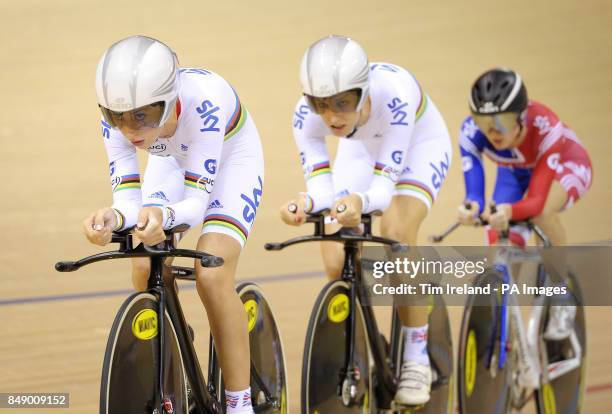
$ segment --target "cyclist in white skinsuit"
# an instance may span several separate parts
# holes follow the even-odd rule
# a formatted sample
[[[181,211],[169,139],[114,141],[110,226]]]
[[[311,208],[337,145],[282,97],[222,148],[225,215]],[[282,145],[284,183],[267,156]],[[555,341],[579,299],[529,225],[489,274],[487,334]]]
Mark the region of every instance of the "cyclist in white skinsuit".
[[[287,224],[298,225],[304,222],[306,213],[331,208],[331,215],[341,226],[354,226],[359,223],[361,213],[377,210],[384,211],[381,227],[383,235],[415,246],[419,227],[434,202],[450,166],[452,152],[448,130],[440,113],[412,75],[401,67],[387,63],[369,63],[364,50],[355,40],[339,36],[331,36],[315,43],[307,51],[302,61],[301,78],[304,94],[296,106],[293,129],[300,155],[308,190],[281,207],[281,216]],[[423,404],[430,399],[431,370],[427,349],[428,315],[426,306],[399,307],[405,343],[399,388],[395,398],[397,402],[409,405]],[[336,243],[324,243],[321,249],[329,278],[340,278],[343,261],[342,246]],[[326,134],[340,137],[333,173],[325,142]]]
[[[133,36],[113,44],[102,57],[98,66],[96,86],[99,104],[103,114],[102,133],[110,164],[113,206],[95,211],[84,222],[84,232],[91,242],[102,245],[110,241],[111,233],[136,225],[135,235],[146,245],[155,245],[164,239],[163,231],[184,223],[194,227],[204,225],[196,249],[223,257],[225,262],[222,267],[204,270],[196,260],[196,276],[198,292],[205,306],[218,351],[226,388],[227,413],[252,413],[249,383],[250,369],[247,321],[243,306],[234,288],[235,271],[240,253],[251,230],[262,193],[263,179],[263,156],[259,136],[254,123],[232,87],[219,75],[204,69],[179,69],[175,54],[164,44],[148,37]],[[150,261],[146,258],[133,259],[133,284],[139,290],[146,290]],[[137,147],[149,153],[142,189],[136,153]]]

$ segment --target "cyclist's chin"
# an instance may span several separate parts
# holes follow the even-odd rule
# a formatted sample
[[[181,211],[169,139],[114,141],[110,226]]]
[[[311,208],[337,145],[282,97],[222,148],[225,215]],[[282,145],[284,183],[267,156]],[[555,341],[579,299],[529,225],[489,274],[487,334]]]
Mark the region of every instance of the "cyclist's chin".
[[[335,136],[340,137],[344,137],[350,134],[354,131],[355,127],[355,123],[345,122],[344,123],[328,125],[327,126],[331,133]]]

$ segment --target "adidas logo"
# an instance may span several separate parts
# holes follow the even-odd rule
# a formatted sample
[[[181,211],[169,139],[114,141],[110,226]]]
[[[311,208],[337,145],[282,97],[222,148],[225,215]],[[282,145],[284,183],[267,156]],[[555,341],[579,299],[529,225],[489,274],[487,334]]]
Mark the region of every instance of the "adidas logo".
[[[218,201],[220,200],[216,199],[209,204],[208,209],[221,208],[223,208],[223,205]]]
[[[182,151],[187,151],[189,147],[187,145],[183,144],[181,144],[180,147]]]
[[[150,194],[148,198],[154,198],[163,200],[167,202],[169,202],[169,201],[163,191],[157,191],[156,193]]]

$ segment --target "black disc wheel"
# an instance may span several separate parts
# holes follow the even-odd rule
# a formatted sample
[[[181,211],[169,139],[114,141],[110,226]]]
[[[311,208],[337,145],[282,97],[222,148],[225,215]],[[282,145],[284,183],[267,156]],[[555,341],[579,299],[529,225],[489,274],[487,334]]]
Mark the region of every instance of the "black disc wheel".
[[[245,282],[237,285],[237,291],[243,303],[248,320],[248,325],[250,352],[250,375],[251,397],[253,408],[256,413],[277,413],[286,414],[288,410],[288,397],[286,369],[282,342],[277,323],[270,307],[258,286],[251,282]],[[224,386],[222,373],[219,371],[216,375],[221,404],[226,411]]]
[[[163,385],[163,402],[156,386],[159,366],[159,329],[158,300],[153,294],[142,292],[130,296],[122,305],[113,323],[107,344],[102,371],[100,402],[100,414],[118,414],[151,413],[156,409],[161,412],[162,402],[177,413],[187,413],[187,389],[185,379],[185,372],[175,330],[166,312],[164,322],[164,364],[162,377]]]
[[[509,351],[512,338],[508,329],[505,343],[500,343],[502,300],[501,291],[502,275],[492,269],[480,275],[474,280],[474,286],[483,288],[490,286],[490,294],[470,295],[464,309],[459,341],[458,358],[458,376],[457,380],[459,409],[460,414],[479,414],[483,413],[500,414],[509,412],[511,401],[511,393],[513,366],[513,359],[511,353],[506,351],[506,360],[501,369],[499,365],[501,347]]]
[[[369,345],[362,311],[359,303],[351,303],[349,285],[343,281],[332,281],[327,284],[319,294],[311,314],[306,335],[302,369],[302,414],[349,413],[366,413],[375,412],[371,405],[371,378]],[[347,365],[348,352],[347,336],[350,320],[351,307],[355,313],[354,355],[352,367]],[[351,371],[347,376],[347,367]]]

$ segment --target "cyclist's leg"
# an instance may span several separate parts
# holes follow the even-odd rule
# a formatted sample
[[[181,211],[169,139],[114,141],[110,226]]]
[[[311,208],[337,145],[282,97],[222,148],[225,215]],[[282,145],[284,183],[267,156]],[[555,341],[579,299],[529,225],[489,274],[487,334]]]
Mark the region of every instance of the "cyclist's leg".
[[[563,246],[567,242],[565,230],[560,220],[559,216],[562,211],[569,208],[583,196],[591,185],[591,165],[587,156],[580,159],[567,160],[562,164],[552,184],[542,213],[532,221],[546,233],[553,246]],[[577,310],[574,305],[553,305],[550,310],[550,317],[544,335],[547,340],[562,340],[568,337],[572,331]],[[567,273],[565,256],[562,249],[547,249],[543,254],[544,261],[549,275],[555,284],[565,280]]]
[[[215,183],[209,198],[209,205],[204,218],[203,232],[198,242],[198,249],[223,257],[225,265],[215,268],[203,268],[196,262],[197,290],[206,309],[224,380],[227,408],[228,413],[252,411],[249,386],[250,374],[250,361],[249,338],[246,313],[242,303],[235,289],[235,274],[241,250],[244,245],[253,226],[262,195],[264,175],[263,154],[259,137],[254,124],[249,116],[244,124],[243,129],[224,144],[224,153],[218,165]]]
[[[567,240],[565,230],[560,220],[559,215],[563,208],[566,204],[568,199],[568,194],[558,181],[553,181],[550,188],[545,204],[544,208],[539,216],[533,218],[533,223],[542,229],[550,241],[553,246],[562,246],[566,244]]]
[[[231,391],[243,390],[249,388],[249,371],[250,363],[249,344],[246,315],[242,303],[235,290],[235,273],[242,246],[237,240],[230,236],[223,234],[210,232],[202,235],[199,239],[197,249],[224,258],[224,266],[204,269],[196,260],[197,290],[206,309],[224,378],[226,388]]]
[[[567,240],[565,231],[559,219],[560,212],[573,206],[579,199],[583,197],[591,186],[592,176],[592,169],[591,162],[587,153],[580,147],[572,147],[572,154],[562,154],[563,161],[560,162],[555,177],[548,194],[544,208],[541,214],[533,219],[534,223],[538,225],[545,233],[550,240],[553,246],[557,245],[561,246],[566,244]]]
[[[437,112],[433,112],[428,120],[434,127],[427,135],[434,137],[413,144],[408,148],[403,165],[403,170],[396,186],[396,193],[389,207],[383,216],[381,230],[383,237],[395,239],[412,246],[417,244],[418,231],[434,202],[448,172],[452,155],[452,150],[448,133],[440,117],[436,117]],[[429,297],[421,294],[409,298],[411,306],[398,306],[398,313],[403,326],[402,331],[404,342],[399,386],[395,398],[396,402],[410,405],[425,403],[430,399],[431,371],[427,347],[429,308]],[[409,255],[410,260],[419,260],[418,253],[413,249]]]
[[[408,195],[397,195],[392,198],[391,206],[385,212],[382,218],[381,227],[381,236],[399,241],[410,246],[415,246],[417,242],[417,234],[420,226],[428,213],[428,205],[419,198]],[[427,325],[428,315],[428,301],[427,296],[419,299],[423,304],[415,303],[415,306],[399,306],[398,309],[399,316],[403,326],[410,327],[415,327]]]
[[[138,291],[145,291],[147,288],[148,277],[149,275],[151,263],[149,258],[143,257],[137,257],[131,258],[132,268],[132,281],[134,288]]]
[[[320,247],[325,270],[329,280],[340,279],[344,262],[344,255],[343,246],[341,243],[331,242],[321,242]],[[330,222],[325,225],[325,229],[326,233],[332,233],[339,230],[342,227],[336,222]]]
[[[537,217],[532,220],[546,235],[553,246],[564,246],[567,242],[565,230],[560,220],[559,215],[567,202],[569,195],[559,182],[553,180],[542,213]],[[550,307],[549,319],[544,334],[544,338],[551,340],[563,340],[569,336],[573,327],[576,313],[576,306],[572,305],[554,305]],[[553,266],[547,266],[548,272],[554,283],[559,283],[563,281],[567,273],[565,256],[562,250],[558,249],[549,249],[545,254],[546,259],[545,263],[553,264]]]

